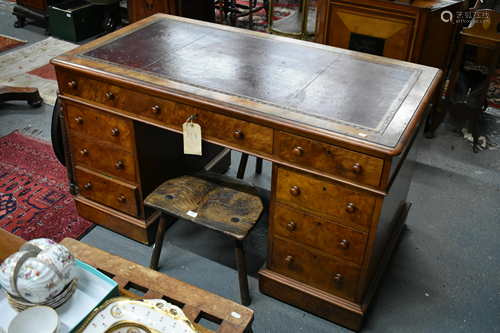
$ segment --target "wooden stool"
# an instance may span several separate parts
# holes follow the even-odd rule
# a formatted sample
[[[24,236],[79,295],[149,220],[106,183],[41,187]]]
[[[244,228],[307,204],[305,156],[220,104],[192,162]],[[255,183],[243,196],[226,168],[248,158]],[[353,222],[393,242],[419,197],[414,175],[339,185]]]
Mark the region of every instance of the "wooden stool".
[[[197,224],[223,233],[234,238],[241,299],[242,305],[249,305],[251,301],[249,293],[243,242],[250,231],[255,225],[263,210],[262,203],[253,184],[242,180],[204,170],[192,176],[183,176],[166,181],[150,194],[144,201],[145,205],[162,211],[151,261],[150,268],[157,269],[165,232],[169,226],[167,222],[167,214],[183,220],[187,220]]]

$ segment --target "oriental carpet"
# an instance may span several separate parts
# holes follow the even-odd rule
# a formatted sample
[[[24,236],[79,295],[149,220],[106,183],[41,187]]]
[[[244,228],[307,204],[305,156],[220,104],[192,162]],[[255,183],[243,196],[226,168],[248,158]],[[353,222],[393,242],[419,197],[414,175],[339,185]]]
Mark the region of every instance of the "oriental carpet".
[[[9,50],[26,43],[26,41],[21,40],[3,35],[0,34],[0,53]]]
[[[73,198],[69,192],[69,186],[65,167],[57,160],[50,142],[40,139],[31,137],[18,131],[16,131],[0,139],[0,228],[28,241],[35,238],[49,238],[57,242],[67,237],[79,239],[94,227],[92,223],[80,217],[77,213]]]

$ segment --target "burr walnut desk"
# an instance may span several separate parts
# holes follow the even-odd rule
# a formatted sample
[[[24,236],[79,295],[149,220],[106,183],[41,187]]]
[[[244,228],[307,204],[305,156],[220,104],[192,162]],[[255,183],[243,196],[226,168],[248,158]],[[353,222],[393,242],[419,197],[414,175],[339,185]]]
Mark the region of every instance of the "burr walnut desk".
[[[441,70],[419,65],[327,46],[161,14],[160,13],[52,59],[56,69],[70,155],[68,175],[75,178],[79,194],[75,197],[79,215],[143,242],[154,227],[155,215],[148,215],[141,201],[166,178],[188,173],[199,160],[219,152],[212,147],[222,146],[273,161],[267,263],[259,273],[260,291],[354,330],[359,329],[384,268],[402,227],[410,204],[405,201],[429,103],[441,79]],[[204,142],[210,145],[202,157],[182,155],[182,126],[190,116],[200,125]]]

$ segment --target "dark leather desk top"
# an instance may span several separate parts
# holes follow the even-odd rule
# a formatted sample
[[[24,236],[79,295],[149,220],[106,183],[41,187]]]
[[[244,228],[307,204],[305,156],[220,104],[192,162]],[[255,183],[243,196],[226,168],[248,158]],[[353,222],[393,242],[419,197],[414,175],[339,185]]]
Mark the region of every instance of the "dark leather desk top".
[[[390,149],[397,146],[415,115],[420,115],[442,75],[437,69],[354,52],[346,50],[218,25],[159,14],[137,23],[53,60],[54,64],[63,66],[69,62],[87,67],[88,72],[99,70],[109,75],[117,74],[130,81],[138,81],[138,85],[157,86],[166,91],[173,91],[184,96],[191,96],[212,104],[224,104],[258,118],[265,118],[269,121],[326,135],[346,135],[357,141],[374,143]]]

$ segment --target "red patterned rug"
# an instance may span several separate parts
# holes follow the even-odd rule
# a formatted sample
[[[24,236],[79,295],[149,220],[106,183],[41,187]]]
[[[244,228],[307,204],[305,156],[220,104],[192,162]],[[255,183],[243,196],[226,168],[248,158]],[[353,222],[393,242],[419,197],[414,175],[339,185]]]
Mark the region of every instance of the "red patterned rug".
[[[4,35],[0,35],[0,53],[11,49],[24,44],[27,42],[22,40],[21,40],[10,37]]]
[[[78,216],[73,198],[70,194],[66,169],[57,159],[49,142],[29,136],[18,131],[0,139],[0,228],[10,232],[26,240],[37,238],[49,238],[57,242],[67,237],[79,239],[94,227],[92,223]]]

